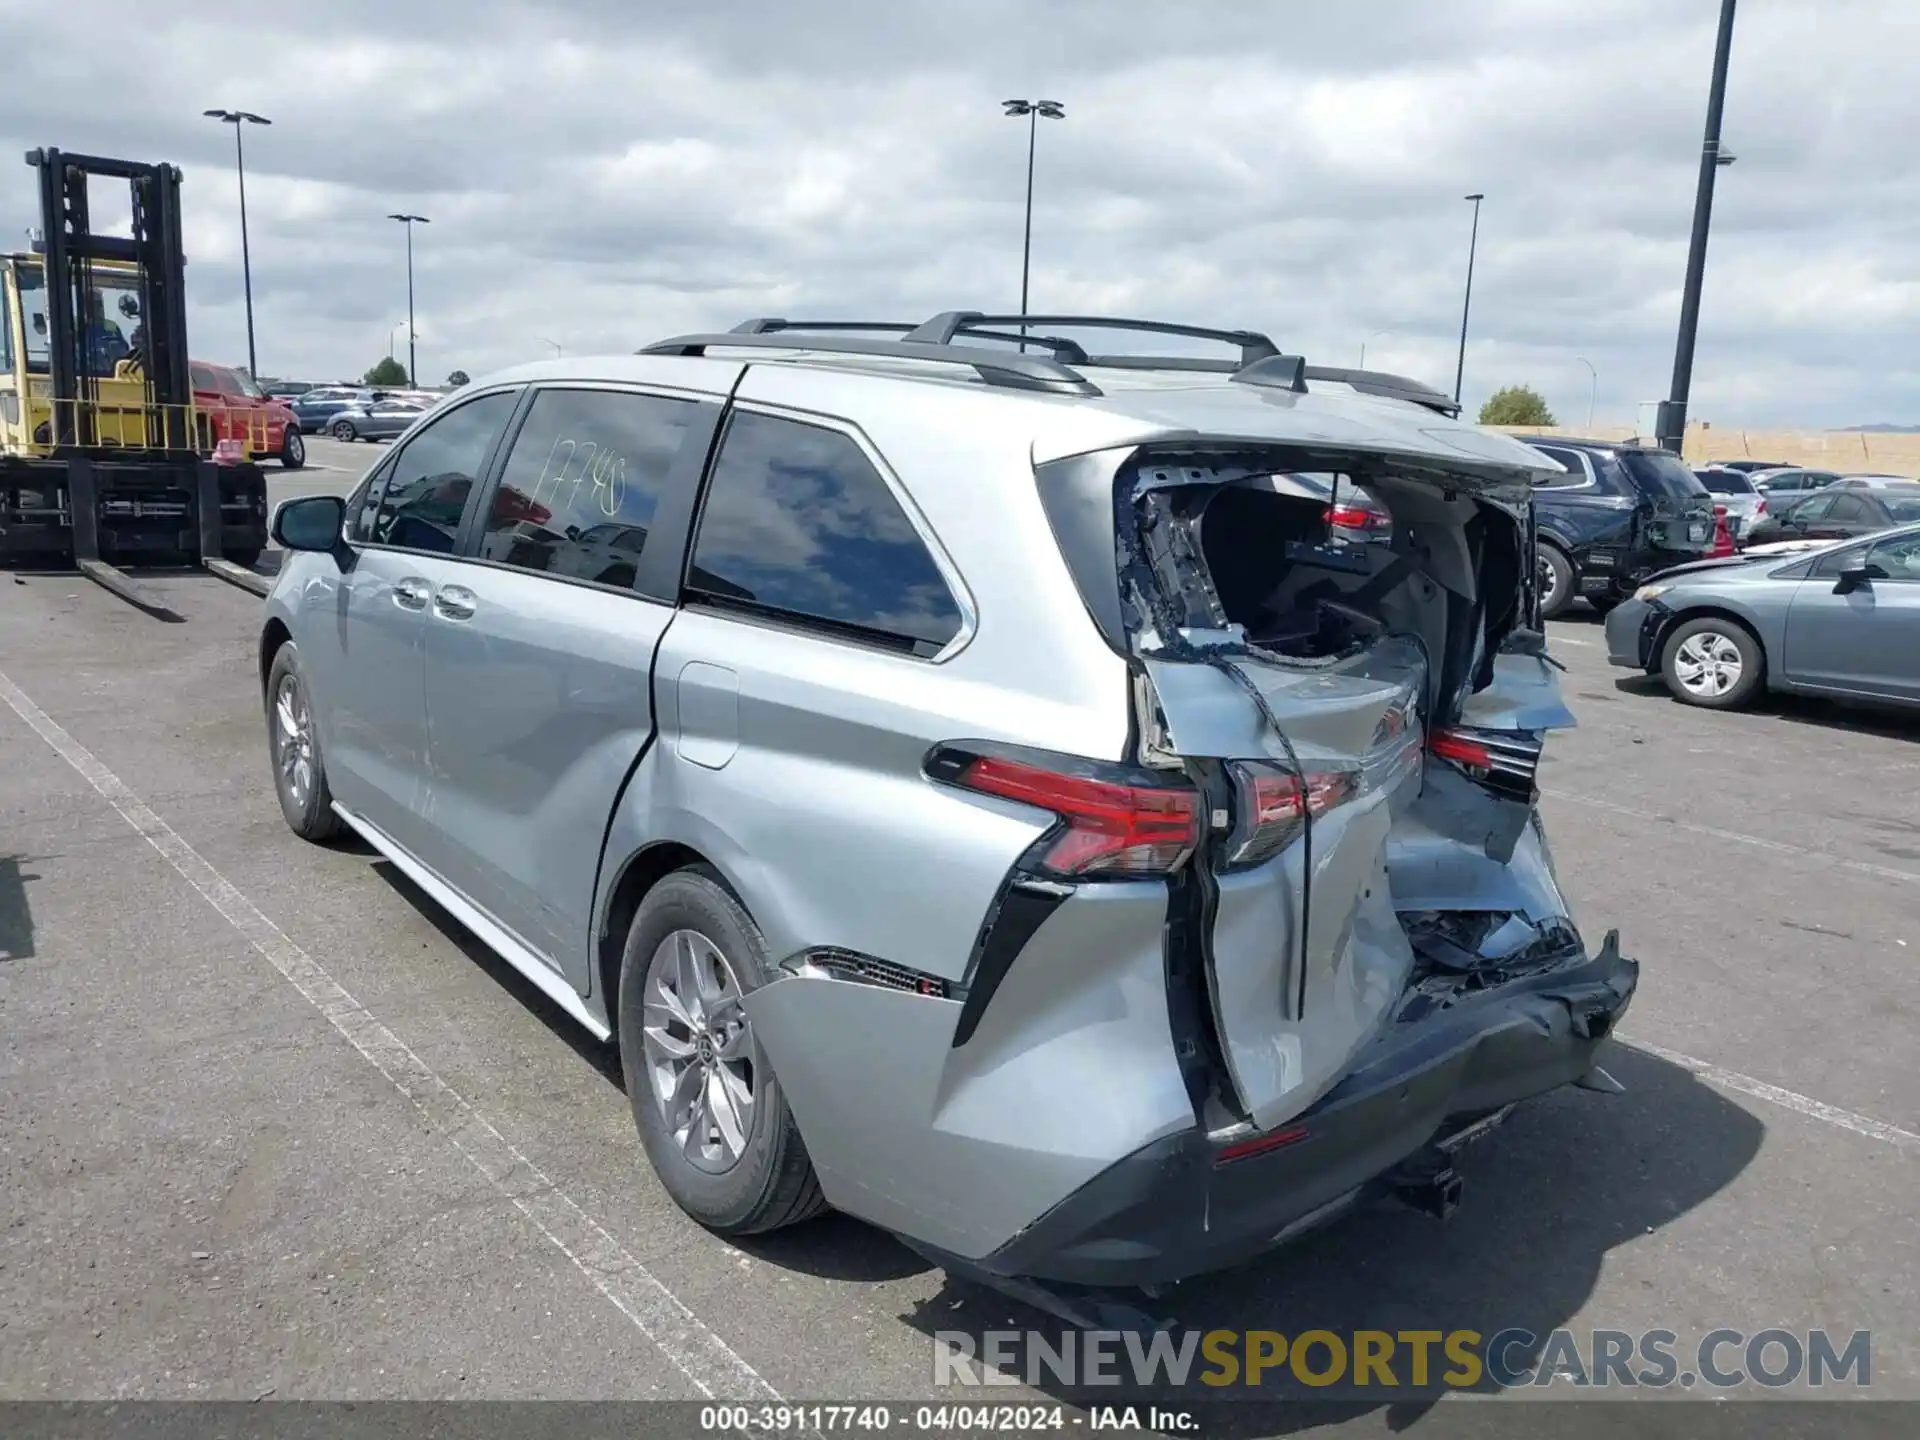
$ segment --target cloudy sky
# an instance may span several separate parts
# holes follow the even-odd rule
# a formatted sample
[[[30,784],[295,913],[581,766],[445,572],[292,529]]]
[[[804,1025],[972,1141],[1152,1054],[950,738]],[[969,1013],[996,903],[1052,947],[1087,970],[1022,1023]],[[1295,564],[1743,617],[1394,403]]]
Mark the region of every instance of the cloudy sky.
[[[200,115],[211,106],[256,110],[275,123],[245,136],[260,370],[304,379],[357,374],[407,337],[404,236],[387,212],[416,211],[419,368],[428,381],[564,351],[615,350],[760,314],[918,318],[945,308],[1014,309],[1018,295],[1027,130],[999,110],[1008,96],[1057,98],[1069,112],[1039,132],[1031,292],[1035,310],[1122,313],[1257,328],[1316,363],[1370,363],[1451,387],[1471,209],[1460,196],[1485,191],[1465,387],[1470,406],[1501,383],[1534,383],[1566,422],[1584,423],[1595,368],[1598,424],[1628,423],[1668,386],[1718,0],[805,0],[329,0],[299,5],[211,0],[0,0],[0,213],[14,243],[36,217],[25,147],[47,144],[183,167],[192,337],[196,357],[245,363],[232,132]],[[1694,389],[1694,415],[1724,425],[1920,424],[1920,87],[1914,84],[1912,0],[1741,0],[1724,134],[1739,163],[1720,174]]]

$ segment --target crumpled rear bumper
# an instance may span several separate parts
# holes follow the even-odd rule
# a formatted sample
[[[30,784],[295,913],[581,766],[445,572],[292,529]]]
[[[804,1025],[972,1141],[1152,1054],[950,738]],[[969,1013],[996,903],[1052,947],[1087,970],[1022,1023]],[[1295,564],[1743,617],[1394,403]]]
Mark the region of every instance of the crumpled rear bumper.
[[[1398,1024],[1367,1047],[1335,1088],[1282,1130],[1305,1132],[1287,1144],[1240,1158],[1223,1159],[1222,1144],[1195,1128],[1149,1145],[1096,1177],[980,1264],[992,1272],[1091,1286],[1151,1286],[1234,1265],[1333,1218],[1355,1202],[1394,1187],[1388,1173],[1490,1113],[1584,1077],[1635,992],[1639,966],[1620,954],[1612,933],[1595,953],[1481,993],[1417,1022]]]

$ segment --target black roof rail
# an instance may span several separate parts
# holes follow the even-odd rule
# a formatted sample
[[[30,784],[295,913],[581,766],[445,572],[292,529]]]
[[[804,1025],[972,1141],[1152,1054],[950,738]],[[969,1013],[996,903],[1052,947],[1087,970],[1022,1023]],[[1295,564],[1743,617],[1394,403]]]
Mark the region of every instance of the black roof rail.
[[[1360,393],[1418,404],[1452,418],[1459,416],[1461,405],[1451,397],[1421,382],[1389,373],[1358,369],[1306,366],[1303,378],[1345,384]]]
[[[806,326],[781,322],[782,328],[682,335],[654,343],[637,353],[688,356],[704,355],[710,347],[783,350],[952,364],[971,367],[985,384],[998,387],[1093,398],[1102,394],[1098,387],[1056,359],[1020,354],[1005,355],[979,347],[907,340],[860,339],[818,332],[835,329],[892,329],[892,325],[856,327],[846,322]],[[768,322],[756,321],[747,323],[757,327]]]
[[[816,333],[869,332],[877,334],[897,334],[906,339],[922,326],[915,322],[801,321],[768,317],[749,320],[734,328],[734,332],[759,334],[794,331]],[[1067,366],[1095,363],[1079,343],[1066,338],[1001,331],[966,325],[955,332],[955,338],[994,340],[1051,352],[1055,360]]]
[[[973,332],[987,326],[1063,327],[1077,329],[1109,329],[1192,338],[1239,346],[1241,354],[1239,369],[1281,353],[1272,340],[1259,332],[1221,329],[1130,318],[1089,316],[994,314],[970,311],[950,311],[936,315],[911,332],[908,339],[938,344],[950,344],[957,335]],[[1139,364],[1150,357],[1140,357],[1133,363],[1140,368],[1166,368],[1160,365],[1148,367]],[[1114,363],[1120,356],[1100,361],[1090,360],[1082,363]],[[1032,336],[1027,343],[1036,343]]]

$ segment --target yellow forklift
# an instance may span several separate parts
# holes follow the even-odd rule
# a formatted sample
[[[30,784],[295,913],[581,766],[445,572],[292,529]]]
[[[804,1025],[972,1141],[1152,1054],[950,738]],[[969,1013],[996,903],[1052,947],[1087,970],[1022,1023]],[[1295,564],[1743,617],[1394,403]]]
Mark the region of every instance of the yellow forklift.
[[[187,345],[178,168],[38,149],[25,156],[38,173],[43,225],[29,252],[0,255],[0,564],[65,563],[151,614],[178,619],[122,566],[192,563],[262,595],[268,581],[250,568],[267,545],[265,474],[237,441],[215,442],[209,418],[194,407]],[[131,193],[131,237],[95,234],[90,225],[88,182],[94,177],[127,182]]]

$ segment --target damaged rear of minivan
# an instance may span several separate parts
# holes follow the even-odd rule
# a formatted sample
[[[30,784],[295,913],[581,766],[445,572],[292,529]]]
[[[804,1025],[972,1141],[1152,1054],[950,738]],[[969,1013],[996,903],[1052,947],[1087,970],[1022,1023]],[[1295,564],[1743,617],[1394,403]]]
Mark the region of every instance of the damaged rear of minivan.
[[[1461,1194],[1451,1156],[1523,1100],[1570,1082],[1608,1089],[1596,1055],[1631,1000],[1638,973],[1611,933],[1590,948],[1572,923],[1537,810],[1536,769],[1550,731],[1571,725],[1537,620],[1526,460],[1193,438],[1081,454],[1035,466],[1044,508],[1091,618],[1131,675],[1133,779],[1117,778],[1106,832],[1138,843],[1113,850],[1168,877],[1165,976],[1173,1042],[1196,1121],[1155,1140],[1068,1196],[983,1263],[994,1273],[1087,1285],[1156,1285],[1236,1262],[1326,1221],[1361,1199],[1387,1193],[1444,1216]],[[1393,519],[1388,543],[1345,539],[1329,521],[1332,496],[1361,486]]]

